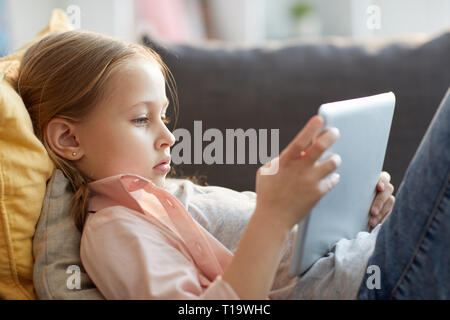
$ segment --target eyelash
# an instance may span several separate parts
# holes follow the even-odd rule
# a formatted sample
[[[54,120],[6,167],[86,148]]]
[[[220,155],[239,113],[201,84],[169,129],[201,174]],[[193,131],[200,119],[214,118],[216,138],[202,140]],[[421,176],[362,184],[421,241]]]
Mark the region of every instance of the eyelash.
[[[136,124],[141,124],[143,121],[148,122],[149,120],[149,118],[147,117],[143,117],[139,118],[132,121]],[[169,117],[163,116],[161,118],[165,124],[169,124],[171,120],[170,119]]]

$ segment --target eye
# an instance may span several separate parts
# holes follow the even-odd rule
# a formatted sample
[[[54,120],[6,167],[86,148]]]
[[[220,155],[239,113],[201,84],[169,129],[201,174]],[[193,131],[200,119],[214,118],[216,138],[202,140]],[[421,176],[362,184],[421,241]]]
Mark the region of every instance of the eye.
[[[142,117],[132,120],[135,124],[139,125],[146,124],[150,121],[148,117]],[[171,121],[172,120],[164,115],[160,117],[162,118],[160,119],[164,122],[162,123],[169,124]]]
[[[134,119],[133,121],[134,123],[140,125],[140,124],[144,124],[148,122],[150,120],[146,117],[141,117],[137,119]]]

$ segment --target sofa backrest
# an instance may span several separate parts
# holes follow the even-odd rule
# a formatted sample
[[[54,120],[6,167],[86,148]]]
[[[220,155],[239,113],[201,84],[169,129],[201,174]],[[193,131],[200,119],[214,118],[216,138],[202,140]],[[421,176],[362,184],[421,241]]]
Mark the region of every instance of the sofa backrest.
[[[158,51],[172,72],[177,83],[180,105],[180,117],[176,127],[189,129],[194,141],[194,120],[202,120],[202,133],[211,128],[218,128],[224,135],[228,129],[279,129],[279,148],[280,152],[315,113],[322,103],[360,97],[390,91],[396,94],[397,102],[383,169],[392,175],[391,183],[397,188],[439,104],[450,84],[450,31],[431,38],[415,38],[382,42],[354,42],[340,38],[331,38],[313,42],[277,42],[258,47],[248,48],[220,42],[201,45],[186,45],[164,46],[145,38],[144,42]],[[254,190],[255,174],[261,163],[250,164],[247,154],[245,164],[229,164],[183,164],[175,167],[187,175],[199,174],[206,175],[208,184],[232,188],[239,191]],[[203,141],[203,149],[211,142]],[[192,145],[192,161],[194,149]]]

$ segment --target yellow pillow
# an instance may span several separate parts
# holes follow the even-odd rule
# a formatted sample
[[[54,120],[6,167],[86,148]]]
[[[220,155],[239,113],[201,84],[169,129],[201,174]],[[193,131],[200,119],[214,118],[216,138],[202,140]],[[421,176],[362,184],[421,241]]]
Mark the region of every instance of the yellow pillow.
[[[0,299],[36,299],[33,284],[33,266],[32,241],[41,210],[46,189],[47,180],[51,177],[54,167],[43,145],[34,134],[31,119],[21,98],[10,84],[12,80],[16,79],[21,59],[26,49],[46,35],[56,32],[73,30],[64,11],[55,8],[52,13],[49,25],[43,30],[31,41],[16,52],[0,60]]]

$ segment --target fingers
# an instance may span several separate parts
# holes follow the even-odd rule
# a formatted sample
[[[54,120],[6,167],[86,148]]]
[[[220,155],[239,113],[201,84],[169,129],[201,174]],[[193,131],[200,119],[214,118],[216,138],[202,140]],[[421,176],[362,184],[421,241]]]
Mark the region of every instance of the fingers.
[[[333,127],[321,133],[313,143],[306,151],[305,159],[307,159],[311,163],[315,163],[320,157],[340,136],[339,130]]]
[[[392,212],[395,201],[395,197],[391,195],[385,203],[382,210],[381,210],[379,222],[383,222],[391,212]]]
[[[312,117],[301,131],[297,135],[288,145],[283,151],[280,156],[280,158],[293,159],[299,159],[301,152],[305,150],[312,142],[315,137],[319,134],[322,128],[324,121],[321,116],[316,115]]]
[[[327,176],[332,172],[334,171],[341,165],[342,161],[341,157],[337,154],[332,154],[329,158],[325,160],[316,167],[316,169],[317,173],[320,178],[323,178]]]
[[[388,184],[383,192],[378,193],[373,202],[373,204],[371,210],[371,214],[376,215],[379,213],[387,199],[391,196],[394,188],[391,184]]]
[[[333,173],[328,177],[324,179],[320,180],[319,185],[319,190],[322,195],[324,195],[333,189],[338,183],[340,179],[340,175],[336,173]]]
[[[385,171],[384,171],[380,173],[380,178],[377,184],[377,189],[380,191],[384,191],[384,189],[389,183],[391,179],[391,177],[389,173]]]
[[[372,228],[376,226],[378,224],[384,221],[389,215],[392,212],[395,201],[395,197],[391,195],[384,204],[383,207],[379,213],[379,214],[371,216],[369,223]]]
[[[341,157],[337,154],[333,154],[327,159],[316,165],[314,169],[317,174],[319,179],[323,179],[319,183],[319,188],[321,193],[324,194],[328,192],[339,182],[340,178],[338,173],[330,174],[340,166],[342,162]],[[321,132],[310,147],[306,151],[306,153],[303,157],[313,166],[320,157],[340,136],[338,128],[331,128],[331,129]]]
[[[377,184],[378,193],[372,205],[370,213],[371,217],[369,221],[370,226],[374,227],[385,219],[389,215],[392,210],[395,199],[393,195],[394,188],[392,184],[390,183],[391,177],[389,173],[384,171],[380,174],[380,178]]]
[[[334,154],[326,160],[319,164],[315,169],[320,179],[322,179],[319,184],[320,191],[323,193],[327,193],[329,191],[338,183],[340,179],[340,175],[336,172],[332,173],[334,171],[339,167],[342,161],[340,156],[338,154]]]

